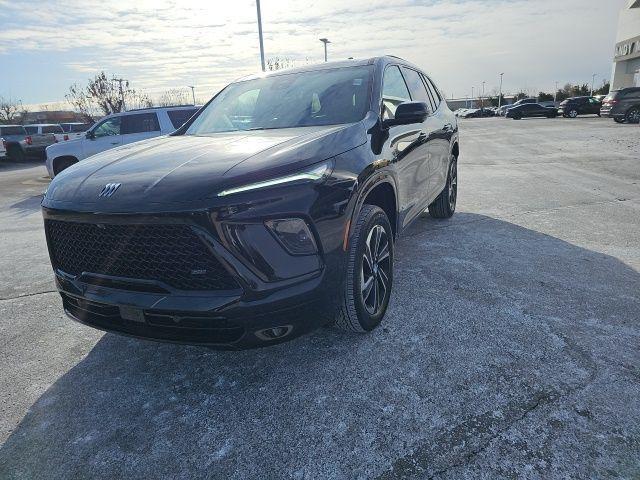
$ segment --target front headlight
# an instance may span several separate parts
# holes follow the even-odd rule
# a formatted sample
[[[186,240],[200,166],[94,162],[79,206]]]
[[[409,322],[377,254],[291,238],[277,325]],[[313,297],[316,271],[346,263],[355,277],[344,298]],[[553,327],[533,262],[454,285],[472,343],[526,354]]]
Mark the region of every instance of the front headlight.
[[[324,162],[320,164],[312,166],[312,168],[294,173],[293,174],[269,180],[258,182],[221,191],[216,195],[220,197],[242,192],[270,187],[289,183],[310,181],[312,182],[320,180],[330,173],[330,162]]]

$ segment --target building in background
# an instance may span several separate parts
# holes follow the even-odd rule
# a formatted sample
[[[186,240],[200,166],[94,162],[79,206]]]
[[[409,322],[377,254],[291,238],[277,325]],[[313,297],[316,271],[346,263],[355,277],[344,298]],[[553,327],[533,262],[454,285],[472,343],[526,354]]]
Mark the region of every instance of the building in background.
[[[18,123],[23,124],[46,123],[51,123],[55,124],[60,123],[76,122],[87,123],[93,123],[94,119],[86,115],[77,112],[61,110],[53,111],[45,110],[47,111],[26,112],[18,119]]]
[[[620,12],[614,57],[613,69],[611,79],[611,90],[635,86],[640,87],[640,0],[630,0],[627,6]]]

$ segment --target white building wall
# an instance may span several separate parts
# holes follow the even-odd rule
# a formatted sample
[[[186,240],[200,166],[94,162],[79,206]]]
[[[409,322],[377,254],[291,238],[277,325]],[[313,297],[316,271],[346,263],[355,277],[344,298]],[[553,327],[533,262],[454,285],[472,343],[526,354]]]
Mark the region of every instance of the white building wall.
[[[634,40],[633,50],[633,54],[615,58],[613,64],[611,80],[611,89],[616,89],[634,86],[640,86],[635,84],[640,81],[640,75],[638,71],[640,68],[640,0],[630,0],[628,4],[620,13],[616,41],[616,45],[626,44],[630,41]]]

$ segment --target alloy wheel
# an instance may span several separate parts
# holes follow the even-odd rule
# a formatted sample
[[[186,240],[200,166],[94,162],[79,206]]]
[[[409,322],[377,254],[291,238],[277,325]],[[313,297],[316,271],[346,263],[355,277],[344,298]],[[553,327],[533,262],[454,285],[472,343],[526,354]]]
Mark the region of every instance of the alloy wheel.
[[[630,123],[638,123],[640,120],[640,109],[634,108],[627,113],[626,118],[627,122]]]
[[[576,110],[572,110],[569,112],[569,116],[572,118],[576,118],[578,116],[578,112]]]
[[[452,211],[455,210],[456,203],[457,199],[457,162],[454,156],[451,161],[450,169],[448,177],[448,192],[449,206]]]
[[[362,261],[361,274],[361,294],[363,303],[367,311],[371,315],[376,315],[381,309],[384,304],[390,285],[390,273],[391,269],[389,239],[385,230],[381,225],[377,224],[370,231],[367,237]]]

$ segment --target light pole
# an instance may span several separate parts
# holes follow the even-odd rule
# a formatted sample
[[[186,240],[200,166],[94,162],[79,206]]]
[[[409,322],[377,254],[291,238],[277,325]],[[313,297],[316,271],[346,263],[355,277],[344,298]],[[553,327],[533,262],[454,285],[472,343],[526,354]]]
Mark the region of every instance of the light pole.
[[[594,85],[595,77],[598,75],[594,73],[592,76],[592,78],[591,91],[590,96],[593,96]]]
[[[324,46],[324,61],[327,62],[327,44],[330,43],[332,43],[326,38],[321,38],[320,41],[323,42]]]
[[[188,86],[188,89],[189,87],[192,91],[193,103],[194,107],[196,103],[195,96],[195,86]]]
[[[262,24],[261,17],[260,0],[256,0],[257,14],[258,25],[259,39],[260,50],[261,62],[261,66],[263,73],[265,70],[265,61],[263,41]]]
[[[472,85],[471,100],[471,108],[474,108],[474,88]]]
[[[556,81],[555,84],[554,101],[554,103],[557,103],[557,99],[558,85],[558,81]]]
[[[498,108],[502,107],[501,106],[502,92],[503,78],[504,72],[502,73],[500,73],[500,78],[499,97],[499,103]]]
[[[481,100],[481,109],[483,109],[483,101],[485,90],[485,81],[483,81],[482,84],[482,94],[480,98]]]

